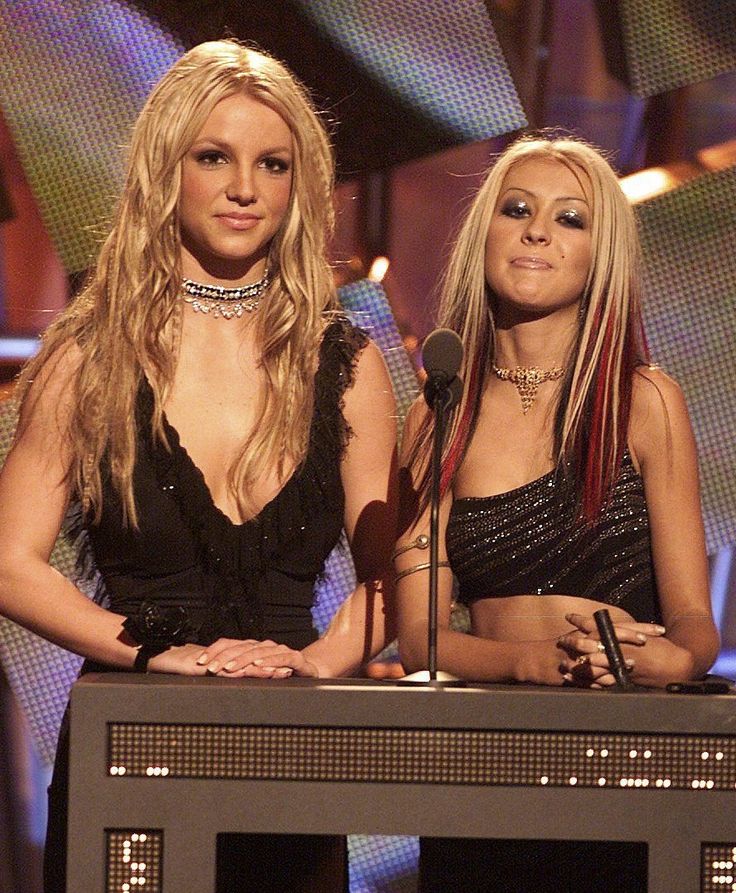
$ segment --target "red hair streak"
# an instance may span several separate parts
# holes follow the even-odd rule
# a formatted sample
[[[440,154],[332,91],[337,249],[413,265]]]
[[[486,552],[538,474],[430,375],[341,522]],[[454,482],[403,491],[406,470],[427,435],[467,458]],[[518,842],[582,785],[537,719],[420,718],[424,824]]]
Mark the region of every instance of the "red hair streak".
[[[467,443],[476,403],[479,384],[479,360],[475,358],[470,370],[466,403],[454,438],[443,461],[440,482],[440,495],[441,499],[448,492],[455,473],[462,459]]]

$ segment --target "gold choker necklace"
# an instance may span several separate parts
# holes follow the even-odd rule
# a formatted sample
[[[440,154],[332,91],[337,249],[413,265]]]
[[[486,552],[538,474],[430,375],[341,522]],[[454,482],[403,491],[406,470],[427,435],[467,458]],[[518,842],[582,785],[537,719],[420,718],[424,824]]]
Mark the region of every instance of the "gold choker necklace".
[[[492,368],[495,375],[500,379],[512,382],[520,395],[522,406],[522,411],[525,415],[535,402],[539,385],[544,382],[558,380],[563,376],[565,371],[562,367],[556,366],[548,370],[543,370],[537,366],[525,367],[518,366],[513,369],[499,368],[494,364]]]
[[[211,313],[214,318],[232,319],[241,317],[244,312],[250,313],[256,311],[259,305],[261,296],[270,283],[269,272],[267,268],[262,278],[256,282],[233,288],[198,283],[186,278],[182,280],[182,298],[184,302],[190,304],[195,312],[201,312],[207,315]]]

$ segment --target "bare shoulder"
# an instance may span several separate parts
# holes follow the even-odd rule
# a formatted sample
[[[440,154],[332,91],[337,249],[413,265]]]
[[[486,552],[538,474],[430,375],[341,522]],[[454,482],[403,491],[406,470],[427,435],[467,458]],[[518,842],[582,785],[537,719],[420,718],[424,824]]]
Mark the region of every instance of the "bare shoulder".
[[[692,441],[692,431],[685,397],[679,384],[658,366],[640,366],[633,375],[630,433],[630,443],[636,459],[643,465],[657,455],[669,455],[685,442],[689,445]]]
[[[357,424],[362,427],[361,421],[389,414],[395,417],[395,401],[391,381],[383,354],[374,342],[369,339],[356,356],[352,386],[345,392],[344,412],[346,418],[353,427]]]
[[[381,351],[374,341],[368,338],[364,347],[360,350],[356,359],[356,383],[359,377],[366,378],[376,377],[388,379],[388,372],[385,360]]]
[[[74,405],[74,388],[83,359],[82,349],[71,339],[60,347],[39,366],[32,380],[28,382],[21,408],[19,426],[19,433],[23,433],[29,426],[41,423],[48,425],[53,421],[60,423],[65,422]]]

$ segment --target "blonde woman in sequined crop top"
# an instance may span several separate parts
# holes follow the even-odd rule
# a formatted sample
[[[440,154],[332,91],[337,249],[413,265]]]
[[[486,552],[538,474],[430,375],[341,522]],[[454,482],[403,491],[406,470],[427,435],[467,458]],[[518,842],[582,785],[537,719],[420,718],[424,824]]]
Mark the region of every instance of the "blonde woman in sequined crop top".
[[[634,216],[611,168],[599,152],[581,141],[524,138],[507,149],[490,171],[463,223],[442,286],[439,325],[455,330],[464,343],[463,396],[451,419],[443,456],[440,542],[438,667],[465,679],[606,687],[614,682],[591,615],[602,606],[609,609],[635,684],[656,687],[704,675],[717,657],[718,636],[711,614],[695,445],[684,399],[678,384],[649,362],[642,332],[639,304],[639,250]],[[427,554],[422,537],[429,534],[428,471],[433,419],[421,398],[411,410],[404,437],[403,460],[411,483],[404,494],[404,532],[398,541],[396,559],[401,658],[407,671],[427,666]],[[454,572],[458,599],[470,607],[470,633],[450,627]]]

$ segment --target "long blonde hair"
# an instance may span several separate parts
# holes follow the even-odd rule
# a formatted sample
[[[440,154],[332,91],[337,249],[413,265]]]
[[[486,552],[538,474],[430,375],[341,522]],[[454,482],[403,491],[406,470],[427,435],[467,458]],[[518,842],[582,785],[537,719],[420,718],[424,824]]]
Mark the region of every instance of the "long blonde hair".
[[[469,445],[479,412],[480,400],[494,360],[495,334],[491,293],[484,274],[486,237],[505,177],[514,165],[533,158],[555,159],[570,169],[589,193],[592,204],[592,261],[583,295],[577,335],[562,385],[555,420],[555,456],[558,468],[570,474],[578,492],[582,516],[592,524],[607,500],[626,445],[633,370],[648,357],[641,323],[639,275],[639,242],[633,213],[614,172],[601,153],[582,140],[524,136],[507,148],[491,167],[464,220],[441,283],[438,324],[458,332],[466,349],[460,374],[465,384],[462,399],[451,420],[443,456],[442,492],[447,492]],[[426,506],[428,487],[428,464],[431,432],[430,419],[424,418],[409,461],[420,489],[420,504]]]
[[[74,384],[74,407],[66,430],[73,458],[69,476],[87,510],[99,520],[102,503],[102,466],[106,463],[129,524],[138,525],[132,482],[137,450],[136,395],[145,376],[154,394],[153,435],[166,444],[161,411],[173,380],[180,323],[180,237],[178,213],[182,160],[217,102],[243,92],[275,110],[290,127],[294,148],[293,177],[289,207],[281,227],[270,245],[268,263],[273,279],[258,314],[257,328],[266,383],[263,420],[246,442],[230,470],[229,485],[244,515],[253,514],[249,496],[250,484],[270,468],[282,475],[287,462],[299,465],[306,453],[313,408],[313,376],[325,314],[338,306],[326,250],[333,230],[334,157],[327,132],[305,89],[282,64],[270,56],[230,40],[200,43],[175,63],[154,88],[135,124],[130,148],[126,181],[109,234],[103,243],[96,264],[81,293],[46,332],[41,350],[26,368],[19,383],[21,400],[42,367],[65,345],[76,342],[82,354]]]

